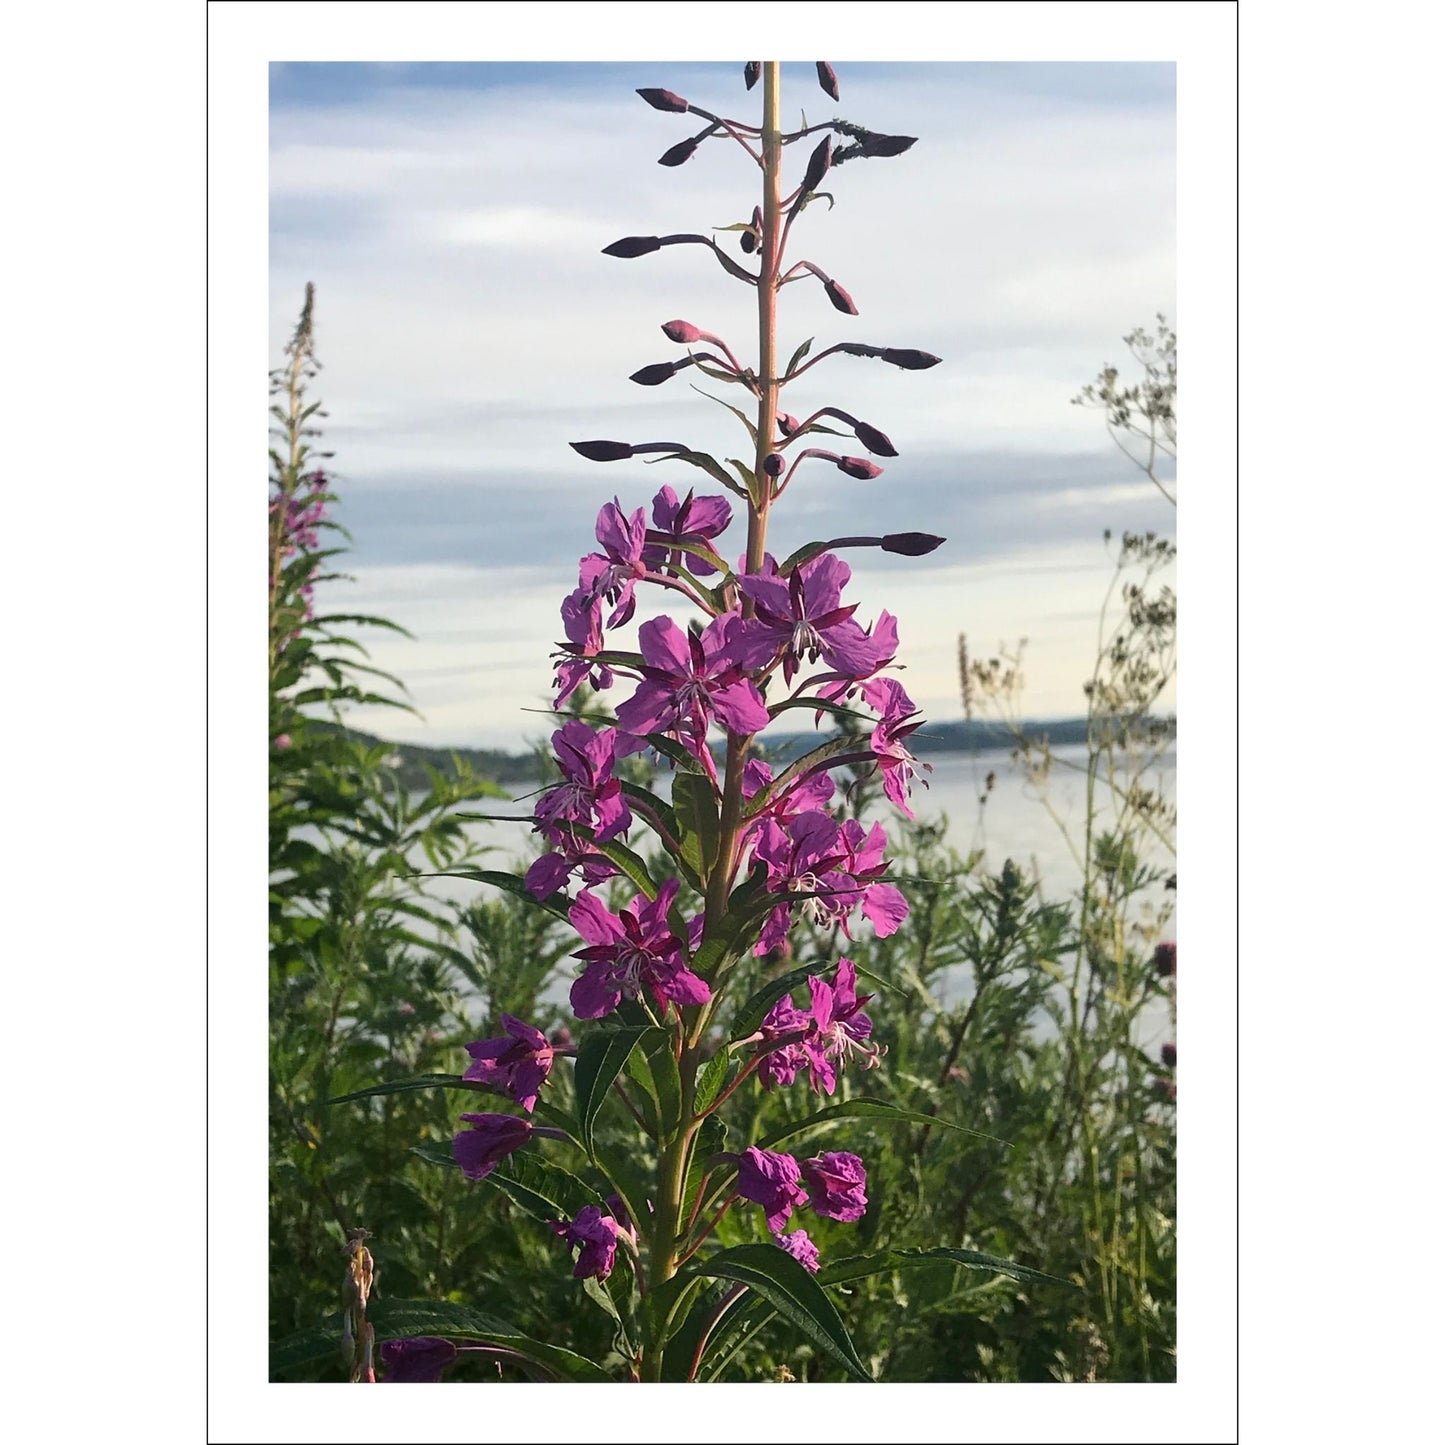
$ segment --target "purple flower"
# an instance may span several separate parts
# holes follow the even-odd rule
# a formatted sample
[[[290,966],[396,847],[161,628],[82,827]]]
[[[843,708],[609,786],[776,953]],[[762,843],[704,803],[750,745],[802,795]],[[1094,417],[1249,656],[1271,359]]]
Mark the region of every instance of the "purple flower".
[[[732,733],[749,736],[763,730],[771,721],[760,693],[744,674],[736,654],[736,629],[741,620],[737,613],[727,613],[713,620],[700,636],[683,631],[668,617],[653,618],[639,627],[639,644],[644,662],[642,679],[634,695],[616,708],[618,724],[624,731],[640,736],[659,731],[673,733],[710,772],[715,771],[705,738],[714,715]]]
[[[809,1206],[820,1216],[844,1222],[852,1222],[860,1219],[866,1210],[867,1200],[864,1192],[866,1173],[861,1159],[852,1153],[824,1153],[801,1163],[801,1176],[806,1186]]]
[[[849,566],[831,553],[824,553],[796,568],[787,578],[758,574],[738,576],[738,586],[755,603],[755,617],[742,622],[736,630],[736,654],[747,668],[768,667],[781,653],[785,683],[791,684],[801,661],[815,662],[820,658],[841,677],[869,676],[881,663],[880,644],[871,639],[852,617],[857,605],[841,606],[841,591],[852,576]]]
[[[904,745],[904,741],[922,724],[914,704],[900,684],[893,679],[881,678],[864,685],[863,694],[869,705],[882,714],[869,742],[883,772],[885,793],[910,819],[915,816],[908,804],[910,779],[920,767],[931,772],[931,765],[919,763]]]
[[[811,1016],[798,1008],[790,996],[786,994],[773,1005],[763,1020],[760,1029],[764,1046],[770,1049],[762,1058],[758,1068],[759,1080],[765,1091],[792,1084],[799,1069],[808,1065],[809,1058],[803,1044],[803,1037],[812,1027]],[[775,1040],[794,1035],[793,1043],[776,1044]]]
[[[640,748],[622,740],[616,730],[609,727],[595,731],[580,719],[572,719],[552,734],[552,742],[565,782],[544,792],[535,805],[536,830],[550,841],[559,844],[564,837],[577,841],[570,826],[578,823],[592,830],[595,842],[602,843],[627,833],[633,819],[613,770],[616,759]]]
[[[455,1361],[457,1354],[456,1346],[450,1341],[436,1337],[423,1336],[384,1342],[380,1348],[384,1372],[383,1383],[435,1383],[440,1381],[443,1370]]]
[[[584,587],[570,594],[561,604],[561,615],[568,642],[559,646],[559,657],[556,666],[559,691],[553,705],[556,710],[585,680],[598,689],[610,688],[614,679],[611,668],[591,660],[603,649],[601,599]]]
[[[775,1234],[774,1238],[776,1243],[800,1263],[811,1273],[817,1274],[820,1266],[819,1251],[804,1229],[799,1228],[787,1234]]]
[[[708,984],[685,966],[685,942],[674,933],[667,915],[680,886],[676,879],[667,881],[653,903],[638,894],[619,916],[610,912],[591,892],[583,892],[569,913],[570,921],[588,946],[574,954],[588,965],[570,990],[573,1010],[581,1018],[598,1018],[616,1008],[622,997],[637,999],[645,985],[664,1013],[670,1000],[680,1007],[703,1004],[712,997]]]
[[[548,1226],[566,1241],[569,1247],[581,1247],[572,1276],[579,1279],[593,1277],[604,1281],[613,1269],[620,1230],[619,1223],[593,1204],[582,1208],[571,1222],[551,1221]]]
[[[634,592],[636,582],[647,574],[643,556],[646,533],[645,514],[640,507],[629,516],[623,513],[619,503],[615,500],[602,508],[598,515],[596,527],[597,540],[604,550],[602,554],[593,553],[581,559],[579,570],[579,589],[615,605],[607,627],[624,626],[631,618],[635,609]]]
[[[738,1159],[737,1191],[741,1198],[764,1207],[766,1225],[770,1233],[780,1234],[794,1208],[806,1203],[808,1195],[802,1187],[799,1163],[790,1155],[762,1150],[754,1146],[747,1149]]]
[[[553,1049],[542,1032],[504,1012],[502,1022],[508,1037],[468,1043],[465,1047],[475,1062],[462,1075],[462,1079],[482,1083],[497,1092],[508,1095],[529,1113],[534,1109],[539,1091],[546,1079],[553,1063]]]
[[[1177,942],[1170,941],[1158,943],[1153,955],[1153,964],[1157,974],[1161,977],[1175,977],[1177,968]]]
[[[831,462],[848,476],[863,480],[869,480],[881,475],[883,469],[863,458],[842,455],[820,448],[806,448],[798,454],[797,460],[814,457]]]
[[[731,522],[731,509],[726,499],[720,496],[695,497],[691,490],[680,502],[672,487],[664,485],[653,501],[654,536],[642,553],[642,559],[649,568],[658,569],[668,561],[669,544],[683,542],[695,545],[705,544],[725,531]],[[685,563],[689,570],[700,576],[709,575],[717,570],[714,564],[689,554]]]
[[[765,820],[754,844],[754,858],[765,866],[767,889],[785,899],[773,910],[763,928],[755,952],[761,955],[779,943],[786,933],[790,922],[793,895],[804,895],[802,902],[804,916],[817,923],[827,922],[831,912],[828,900],[820,894],[832,886],[830,879],[842,858],[839,824],[822,811],[807,811],[791,819],[784,828],[770,818]]]
[[[273,745],[276,749],[281,750],[289,749],[292,745],[292,740],[288,734],[282,733],[273,739]]]
[[[875,823],[867,835],[858,821],[848,819],[841,826],[840,841],[845,851],[845,858],[840,870],[861,887],[861,898],[849,900],[848,913],[854,903],[860,903],[863,914],[873,923],[877,936],[886,937],[896,931],[909,912],[907,901],[894,885],[880,881],[886,869],[883,859],[887,838],[881,824]],[[844,933],[850,937],[846,912],[841,918]]]
[[[884,1050],[868,1042],[872,1029],[871,1020],[861,1011],[872,995],[856,996],[856,966],[847,958],[840,958],[833,985],[815,975],[808,979],[812,1003],[811,1015],[818,1032],[805,1043],[813,1088],[832,1095],[836,1087],[836,1064],[845,1063],[856,1054],[861,1057],[863,1069],[874,1066]]]
[[[467,1177],[474,1180],[485,1178],[501,1160],[525,1144],[531,1136],[532,1126],[528,1121],[513,1115],[489,1113],[462,1113],[461,1120],[472,1125],[471,1129],[457,1134],[453,1140],[453,1157]]]

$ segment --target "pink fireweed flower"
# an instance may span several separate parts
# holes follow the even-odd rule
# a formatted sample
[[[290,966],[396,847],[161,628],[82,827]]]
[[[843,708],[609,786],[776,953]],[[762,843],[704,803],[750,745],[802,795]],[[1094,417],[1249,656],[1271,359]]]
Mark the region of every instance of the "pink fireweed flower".
[[[610,688],[614,680],[611,668],[591,660],[604,648],[600,598],[584,587],[570,594],[561,604],[561,615],[568,642],[559,645],[559,655],[555,664],[559,691],[553,705],[556,710],[585,680],[600,691]]]
[[[552,1067],[554,1050],[540,1030],[504,1012],[501,1021],[508,1037],[471,1042],[464,1046],[474,1061],[461,1076],[465,1080],[479,1082],[496,1091],[509,1096],[530,1114],[535,1107],[538,1095]]]
[[[808,811],[795,816],[783,827],[770,818],[764,820],[753,846],[754,861],[763,865],[767,890],[783,899],[766,920],[754,952],[760,955],[781,943],[790,925],[795,896],[800,895],[802,915],[814,923],[827,923],[832,912],[828,898],[821,896],[837,882],[847,888],[852,880],[838,878],[836,871],[843,858],[838,822],[822,811]]]
[[[865,685],[862,690],[865,701],[882,715],[871,737],[870,745],[883,772],[885,794],[911,819],[915,816],[908,804],[910,780],[920,768],[932,772],[931,764],[921,764],[904,745],[904,741],[923,724],[916,708],[901,684],[890,678],[879,678]]]
[[[726,613],[712,621],[700,636],[684,631],[669,617],[654,618],[640,625],[638,639],[643,660],[642,679],[634,695],[615,709],[619,728],[638,737],[655,732],[672,733],[715,777],[715,770],[705,737],[714,716],[731,732],[748,737],[766,728],[771,718],[755,685],[746,676],[736,652],[736,629],[742,618],[737,613]]]
[[[639,508],[629,516],[623,513],[619,503],[615,501],[603,506],[597,518],[596,536],[604,550],[602,554],[593,553],[581,559],[579,566],[579,588],[614,605],[614,610],[606,625],[611,628],[625,625],[631,618],[635,609],[634,590],[637,581],[645,577],[647,569],[643,557],[647,529],[643,509]]]
[[[737,1157],[737,1193],[742,1199],[762,1206],[765,1211],[765,1223],[770,1233],[776,1235],[781,1232],[793,1209],[807,1202],[808,1195],[802,1186],[800,1166],[791,1155],[763,1150],[753,1146]]]
[[[614,1265],[621,1230],[618,1222],[593,1204],[583,1207],[572,1221],[549,1221],[549,1228],[565,1240],[569,1247],[580,1248],[572,1276],[579,1279],[591,1277],[605,1281]]]
[[[767,1050],[758,1066],[758,1078],[765,1091],[770,1091],[775,1087],[792,1085],[799,1070],[808,1064],[808,1055],[803,1045],[803,1036],[814,1027],[810,1015],[797,1007],[790,995],[785,995],[772,1006],[759,1028],[763,1047]],[[792,1042],[777,1044],[777,1040],[791,1036]]]
[[[767,667],[781,654],[785,682],[790,686],[801,662],[822,661],[843,677],[868,676],[881,664],[880,647],[852,617],[857,605],[841,606],[841,592],[851,577],[851,568],[833,554],[824,553],[798,567],[786,578],[758,574],[738,576],[738,586],[755,604],[755,617],[743,621],[736,630],[735,652],[746,668]]]
[[[775,1243],[800,1263],[811,1273],[817,1274],[820,1266],[818,1247],[811,1241],[805,1229],[799,1228],[787,1234],[774,1234]]]
[[[696,497],[691,489],[680,502],[671,486],[664,485],[653,500],[652,513],[654,526],[641,558],[649,568],[656,570],[665,565],[674,565],[681,557],[681,564],[698,576],[710,575],[718,569],[712,564],[691,554],[683,556],[669,549],[669,543],[684,542],[695,545],[706,545],[725,531],[731,522],[731,507],[723,496]]]
[[[649,902],[640,894],[619,915],[611,913],[592,892],[583,892],[570,911],[569,920],[588,946],[573,955],[588,964],[571,989],[572,1010],[581,1018],[598,1018],[616,1008],[622,997],[637,999],[645,986],[664,1013],[670,1000],[681,1007],[703,1004],[712,997],[708,985],[685,965],[687,941],[675,935],[667,915],[681,885],[675,879],[661,886],[656,901]],[[700,920],[694,920],[693,932],[700,933]]]
[[[887,937],[897,930],[909,912],[907,901],[894,884],[881,881],[888,865],[883,861],[887,840],[882,824],[875,823],[867,833],[857,820],[847,819],[841,824],[839,840],[845,853],[840,868],[859,888],[861,896],[850,898],[845,894],[842,898],[849,910],[839,915],[845,935],[851,938],[847,923],[848,914],[855,903],[874,926],[877,937]]]
[[[462,1113],[460,1119],[473,1127],[456,1135],[453,1140],[453,1156],[468,1179],[479,1180],[485,1178],[500,1161],[528,1142],[533,1126],[526,1120],[513,1115],[489,1113]]]
[[[443,1371],[457,1359],[457,1348],[452,1342],[438,1337],[421,1336],[411,1338],[385,1341],[381,1347],[383,1370],[382,1383],[439,1383]]]
[[[825,769],[805,776],[791,787],[775,797],[745,821],[741,836],[745,839],[770,819],[783,828],[802,812],[824,811],[835,790],[834,780]],[[760,759],[752,758],[746,763],[742,780],[742,791],[745,802],[750,803],[775,780],[771,767]]]
[[[856,1057],[864,1069],[875,1066],[884,1050],[869,1042],[873,1022],[861,1011],[872,995],[856,995],[856,968],[849,959],[840,958],[833,985],[816,975],[807,979],[812,1000],[811,1016],[818,1032],[805,1043],[813,1090],[831,1094],[836,1090],[837,1067]]]
[[[616,759],[640,750],[642,745],[631,739],[625,739],[611,726],[595,731],[580,719],[572,719],[552,734],[552,742],[565,782],[544,791],[534,807],[535,829],[556,845],[567,839],[578,841],[572,825],[580,824],[592,830],[594,841],[600,843],[627,834],[634,820],[613,770]]]
[[[806,1187],[809,1205],[819,1216],[843,1222],[852,1222],[861,1218],[866,1210],[866,1171],[860,1158],[854,1154],[833,1152],[820,1155],[802,1162],[800,1169],[802,1179]]]

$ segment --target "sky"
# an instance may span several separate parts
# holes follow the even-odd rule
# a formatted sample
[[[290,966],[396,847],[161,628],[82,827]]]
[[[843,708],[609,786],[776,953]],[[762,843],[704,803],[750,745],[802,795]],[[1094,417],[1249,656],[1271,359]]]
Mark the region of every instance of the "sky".
[[[375,635],[372,661],[403,678],[421,715],[357,711],[352,721],[401,742],[516,748],[545,732],[560,599],[573,588],[602,503],[646,508],[661,485],[717,490],[685,464],[586,463],[568,448],[573,439],[680,440],[721,457],[747,454],[741,424],[688,384],[731,391],[683,373],[658,389],[630,383],[629,372],[683,354],[658,328],[675,316],[722,335],[745,362],[756,353],[754,294],[693,245],[623,261],[600,253],[621,235],[701,232],[747,219],[758,198],[757,170],[734,142],[713,139],[682,167],[659,167],[657,156],[698,128],[695,118],[653,111],[634,91],[664,86],[717,113],[757,124],[761,103],[735,63],[272,63],[270,67],[270,356],[278,365],[308,281],[314,281],[325,436],[353,549],[323,608],[381,614],[409,628],[415,641]],[[829,179],[836,205],[814,205],[795,225],[788,258],[812,260],[850,291],[860,315],[837,313],[811,278],[783,288],[779,310],[782,355],[807,338],[923,348],[944,362],[920,373],[847,356],[826,360],[784,393],[793,414],[836,405],[886,431],[901,453],[874,482],[852,481],[822,462],[803,466],[774,514],[769,548],[779,557],[811,539],[913,529],[947,536],[947,545],[922,560],[851,549],[851,600],[865,625],[885,607],[899,618],[903,684],[930,720],[959,718],[958,635],[979,658],[1026,637],[1024,713],[1037,717],[1078,715],[1111,566],[1102,531],[1174,531],[1174,510],[1114,446],[1099,413],[1070,402],[1107,362],[1132,375],[1123,334],[1175,310],[1175,68],[1173,62],[837,63],[841,102],[823,95],[811,63],[783,65],[784,124],[841,117],[919,142],[901,158],[850,161]],[[724,550],[740,554],[745,534],[738,503]],[[665,594],[648,588],[639,621],[670,607]],[[787,150],[790,172],[800,172],[813,141]]]

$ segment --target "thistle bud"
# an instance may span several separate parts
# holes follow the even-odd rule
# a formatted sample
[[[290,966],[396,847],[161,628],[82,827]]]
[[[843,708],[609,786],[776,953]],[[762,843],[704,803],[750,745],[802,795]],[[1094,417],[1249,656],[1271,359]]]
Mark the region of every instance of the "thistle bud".
[[[816,62],[817,76],[821,89],[835,101],[840,100],[840,95],[836,73],[828,62]]]
[[[828,279],[824,284],[825,293],[834,307],[845,314],[858,315],[857,307],[848,292],[834,280]]]
[[[619,442],[604,440],[587,441],[570,443],[571,447],[586,459],[599,462],[613,461],[630,458],[634,453],[631,445]]]
[[[881,547],[883,551],[906,556],[921,556],[932,552],[945,542],[945,538],[930,534],[912,532],[908,533],[885,535],[881,540]]]
[[[658,236],[634,236],[622,238],[603,249],[603,254],[624,258],[634,258],[660,249],[662,242]]]
[[[878,354],[884,361],[904,369],[915,370],[927,369],[940,363],[941,357],[916,349],[883,348]]]
[[[661,384],[672,377],[680,366],[689,365],[689,361],[685,360],[680,363],[666,362],[649,365],[630,375],[629,380],[644,386],[652,386]]]
[[[745,62],[744,73],[745,88],[750,91],[760,78],[761,63],[756,61]]]
[[[683,141],[671,147],[658,158],[658,164],[669,167],[676,167],[690,159],[700,143],[700,138],[694,137]]]
[[[662,111],[681,113],[687,112],[690,107],[688,102],[669,90],[653,88],[639,88],[637,92],[648,104]]]
[[[872,454],[894,457],[899,454],[888,437],[876,428],[865,422],[856,422],[854,430],[857,438]]]
[[[882,468],[862,458],[844,456],[839,458],[837,465],[840,470],[851,477],[866,480],[874,478],[882,473]]]
[[[825,136],[811,154],[801,187],[804,194],[814,191],[821,182],[831,163],[832,142],[830,137]]]
[[[784,471],[785,459],[777,452],[769,453],[763,460],[763,472],[770,477],[777,477]]]
[[[672,341],[685,344],[693,344],[701,339],[702,333],[697,327],[683,320],[677,319],[662,324],[661,328],[666,336]]]

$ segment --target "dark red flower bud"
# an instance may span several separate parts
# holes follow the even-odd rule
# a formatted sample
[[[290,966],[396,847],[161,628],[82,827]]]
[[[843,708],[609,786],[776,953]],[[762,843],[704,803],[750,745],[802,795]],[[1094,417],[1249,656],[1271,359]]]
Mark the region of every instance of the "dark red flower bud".
[[[1162,977],[1172,977],[1176,975],[1177,959],[1177,942],[1162,942],[1156,946],[1153,958],[1153,963],[1157,974]]]
[[[840,99],[837,77],[831,65],[825,62],[816,62],[817,76],[821,88],[836,102]]]
[[[874,478],[882,473],[882,468],[862,458],[844,456],[839,458],[837,465],[840,470],[852,477],[865,480]]]
[[[946,539],[935,535],[916,532],[886,535],[881,540],[881,549],[891,553],[908,556],[920,556],[928,554],[944,543]]]
[[[668,149],[658,160],[658,164],[670,167],[676,167],[690,159],[700,143],[700,138],[694,137],[681,142]]]
[[[763,462],[763,470],[766,475],[773,477],[781,475],[785,465],[785,460],[779,453],[773,452],[766,456]]]
[[[585,458],[593,461],[604,462],[630,458],[633,454],[633,449],[629,444],[606,440],[587,441],[571,443],[572,448]]]
[[[904,153],[916,143],[917,137],[868,134],[859,144],[859,154],[864,157],[889,157]]]
[[[661,328],[666,336],[671,340],[678,343],[691,344],[701,339],[702,333],[698,328],[683,320],[677,319],[662,324]]]
[[[1162,1045],[1161,1054],[1162,1061],[1166,1067],[1173,1069],[1177,1062],[1177,1051],[1175,1043],[1167,1042]]]
[[[833,306],[840,311],[852,315],[858,315],[857,307],[848,292],[834,280],[830,279],[824,282],[825,292]]]
[[[740,234],[740,247],[745,254],[751,254],[756,250],[758,243],[756,236],[750,231],[745,231]]]
[[[624,258],[632,258],[658,250],[662,244],[661,238],[654,236],[632,236],[622,238],[603,249],[603,254]]]
[[[797,418],[787,413],[777,414],[776,421],[779,430],[785,438],[797,431],[800,424]]]
[[[855,436],[871,453],[888,457],[898,456],[898,452],[886,435],[866,422],[858,422],[855,426]]]
[[[802,184],[802,190],[804,194],[814,191],[821,182],[831,163],[832,140],[825,136],[811,154]]]
[[[640,88],[636,91],[648,104],[661,111],[684,113],[690,108],[687,101],[669,90],[653,88]]]
[[[688,359],[680,363],[665,362],[646,366],[629,376],[629,380],[641,385],[650,386],[661,384],[672,377],[680,366],[691,364]]]
[[[878,354],[884,361],[904,369],[927,369],[940,363],[941,358],[926,352],[914,349],[883,348]]]
[[[745,62],[744,71],[745,88],[751,90],[760,77],[761,63],[756,61]]]

